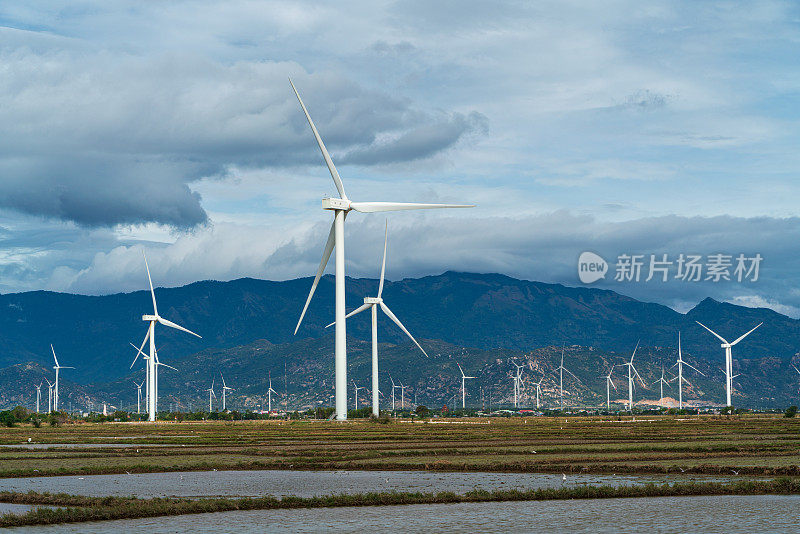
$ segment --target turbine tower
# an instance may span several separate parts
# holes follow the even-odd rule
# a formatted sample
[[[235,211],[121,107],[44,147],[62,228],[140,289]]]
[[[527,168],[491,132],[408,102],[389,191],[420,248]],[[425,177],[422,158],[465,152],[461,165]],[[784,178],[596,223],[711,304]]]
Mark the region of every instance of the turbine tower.
[[[663,388],[666,384],[669,388],[669,381],[667,381],[664,377],[664,369],[662,365],[662,373],[660,378],[652,384],[656,384],[656,383],[660,384],[660,397],[659,402],[661,403],[662,402],[664,397],[663,394]]]
[[[611,377],[614,367],[617,365],[615,364],[609,369],[609,373],[605,376],[606,380],[607,390],[607,410],[610,411],[610,388],[613,387],[616,391],[617,389]]]
[[[366,387],[359,387],[352,379],[353,387],[354,385],[355,397],[355,410],[358,410],[358,391],[361,389],[366,389]]]
[[[646,387],[646,385],[638,373],[633,365],[633,360],[635,356],[636,351],[640,343],[637,340],[637,344],[634,350],[630,361],[623,364],[621,364],[628,367],[628,377],[629,395],[628,410],[632,411],[633,402],[634,378],[635,377],[639,379],[643,387]]]
[[[214,381],[212,378],[212,383],[211,387],[205,390],[209,392],[209,413],[211,413],[213,408],[212,403],[212,398],[216,399],[216,396],[214,392]]]
[[[50,414],[52,411],[53,388],[54,384],[49,381],[49,379],[45,378],[48,384],[48,412],[46,413]]]
[[[144,384],[144,380],[143,382],[138,384],[135,381],[134,384],[137,388],[137,414],[141,413],[140,407],[142,394],[142,387]]]
[[[400,388],[401,392],[401,410],[404,410],[404,390],[409,386],[406,386],[401,383],[401,385],[397,387]]]
[[[564,349],[562,346],[561,363],[558,369],[560,378],[559,382],[560,388],[560,410],[564,411],[563,410],[563,372],[566,371],[571,375],[577,380],[579,380],[574,374],[563,366],[564,358]]]
[[[158,389],[157,376],[158,376],[157,369],[160,366],[166,367],[176,371],[178,371],[177,369],[169,365],[160,362],[158,356],[158,351],[155,349],[154,356],[154,367],[156,380],[153,389],[147,388],[147,396],[148,402],[152,392],[155,392],[154,396],[156,405],[156,414],[158,409],[158,397],[157,393]],[[134,344],[129,342],[132,347],[137,350],[137,354],[131,366],[132,368],[135,363],[140,354],[147,363],[151,359]],[[149,372],[145,374],[149,377],[150,373]]]
[[[733,377],[732,374],[732,355],[731,348],[738,343],[763,324],[763,322],[761,323],[732,342],[729,342],[721,336],[703,324],[698,321],[695,321],[701,326],[707,330],[720,340],[722,341],[721,348],[725,349],[725,361],[726,367],[725,371],[726,379],[726,394],[727,406],[732,406],[731,391]]]
[[[540,400],[539,402],[540,395],[541,389],[540,391],[540,386],[545,377],[543,375],[540,380],[536,385],[536,406],[538,410],[540,407]]]
[[[271,374],[270,372],[269,378],[268,399],[268,412],[271,413],[271,394],[273,393],[277,394],[277,392],[272,388],[271,379]]]
[[[64,366],[59,365],[52,343],[51,346],[51,350],[54,358],[55,364],[53,368],[55,371],[55,378],[53,400],[53,411],[58,411],[59,389],[59,369],[74,369],[74,367]]]
[[[678,380],[679,394],[679,409],[683,409],[682,400],[682,382],[691,383],[683,377],[683,365],[689,367],[697,372],[703,376],[706,376],[697,369],[686,362],[682,358],[681,346],[681,342],[680,331],[678,334],[678,359],[676,363],[673,367],[678,366],[678,376],[669,381]]]
[[[515,361],[510,362],[515,366],[516,370],[516,374],[512,376],[514,387],[514,407],[516,408],[518,405],[518,397],[521,393],[522,381],[522,371],[524,367],[524,364],[521,365],[516,363]]]
[[[37,386],[35,386],[36,390],[36,414],[40,413],[40,405],[41,391],[41,387],[44,383],[42,382]]]
[[[461,365],[457,363],[457,365],[460,371],[462,376],[461,375],[462,388],[461,386],[462,394],[462,410],[465,409],[465,380],[468,379],[475,379],[476,377],[471,376],[467,376],[463,373],[463,369],[459,366]]]
[[[224,376],[220,373],[223,385],[222,389],[223,399],[222,397],[223,404],[222,411],[225,412],[226,410],[226,392],[229,390],[233,391],[233,388],[228,387],[225,382],[224,380]]]
[[[156,421],[157,403],[157,360],[155,342],[155,327],[156,323],[186,332],[201,339],[201,336],[175,323],[163,318],[158,314],[156,298],[154,292],[148,264],[145,256],[144,258],[152,300],[154,310],[152,315],[143,315],[142,320],[149,323],[148,331],[140,347],[137,348],[138,352],[130,368],[132,368],[141,353],[145,357],[142,351],[149,338],[149,358],[147,358],[148,376],[148,420],[152,422]]]
[[[377,313],[378,307],[406,334],[423,353],[427,357],[429,357],[421,346],[388,307],[382,299],[382,293],[384,285],[388,234],[388,220],[386,224],[383,258],[377,297],[365,297],[363,305],[349,313],[345,316],[345,320],[367,309],[371,309],[372,329],[372,412],[375,417],[379,417],[379,398],[378,394],[379,388],[378,340],[377,335]],[[325,327],[327,328],[336,324],[336,320]]]
[[[292,88],[300,104],[338,191],[339,198],[324,198],[322,204],[322,208],[334,212],[334,220],[325,245],[322,259],[296,328],[296,334],[333,250],[336,249],[335,262],[335,395],[335,413],[338,420],[347,420],[347,381],[345,303],[345,258],[344,225],[347,214],[353,210],[364,213],[404,210],[447,208],[459,208],[474,207],[470,205],[403,203],[395,202],[352,202],[346,195],[342,181],[324,144],[298,92],[290,80]]]
[[[395,389],[401,387],[396,385],[395,384],[390,374],[390,380],[392,387],[392,410],[394,413],[395,407]]]

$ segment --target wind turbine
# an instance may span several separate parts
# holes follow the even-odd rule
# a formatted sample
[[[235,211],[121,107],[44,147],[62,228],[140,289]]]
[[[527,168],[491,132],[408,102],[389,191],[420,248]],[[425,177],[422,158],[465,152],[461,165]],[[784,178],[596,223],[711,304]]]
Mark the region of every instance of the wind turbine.
[[[664,377],[664,369],[662,365],[662,373],[660,378],[652,384],[660,383],[660,397],[659,402],[661,403],[662,402],[664,397],[663,392],[663,386],[666,384],[669,388],[669,381],[667,381]]]
[[[273,393],[277,394],[277,392],[272,388],[271,379],[271,374],[270,372],[269,378],[268,399],[268,412],[271,413],[271,394]]]
[[[421,346],[382,300],[382,293],[384,285],[388,234],[388,220],[386,224],[383,258],[377,297],[365,297],[363,305],[344,316],[345,320],[367,309],[371,309],[372,327],[372,387],[373,391],[372,400],[372,412],[375,417],[379,417],[379,400],[377,392],[379,388],[378,340],[377,335],[377,313],[378,307],[410,338],[423,353],[427,357],[429,357]],[[336,324],[336,320],[332,323],[327,325],[326,328]]]
[[[726,367],[725,371],[726,379],[726,394],[727,406],[732,406],[731,393],[732,381],[734,377],[732,375],[732,355],[731,348],[738,343],[763,324],[763,322],[730,343],[721,336],[703,324],[698,321],[695,321],[701,326],[707,330],[720,340],[722,341],[721,348],[725,349],[725,353]]]
[[[703,373],[683,360],[682,361],[681,342],[680,331],[678,334],[678,359],[676,363],[673,367],[678,366],[678,376],[669,381],[678,380],[679,392],[679,409],[682,409],[682,383],[684,382],[689,383],[690,382],[683,377],[683,365],[687,366],[694,370],[703,376],[705,376]]]
[[[143,341],[131,366],[132,368],[142,351],[148,340],[150,341],[149,348],[150,357],[147,359],[148,371],[148,407],[149,421],[154,422],[156,418],[157,404],[157,373],[155,339],[155,327],[156,323],[186,332],[201,339],[201,336],[173,322],[163,318],[158,314],[157,305],[146,256],[144,258],[153,305],[154,310],[152,315],[143,315],[142,320],[149,323],[148,331]]]
[[[36,390],[36,409],[37,415],[40,411],[40,407],[41,389],[43,382],[42,382],[37,386],[35,386]]]
[[[46,413],[50,414],[52,411],[53,388],[54,384],[49,381],[49,379],[45,378],[48,384],[48,412]]]
[[[292,88],[300,104],[338,191],[339,198],[323,198],[322,208],[334,212],[334,220],[324,248],[323,256],[295,331],[296,334],[333,250],[336,249],[335,262],[335,380],[335,413],[338,420],[347,420],[347,386],[345,300],[345,266],[344,225],[347,214],[353,210],[364,213],[404,210],[446,208],[460,208],[473,207],[472,205],[432,204],[388,202],[352,202],[346,195],[343,183],[323,142],[298,92],[290,80]],[[383,306],[386,314],[391,316]]]
[[[226,410],[226,392],[229,390],[233,391],[233,388],[228,387],[225,382],[224,380],[224,376],[220,373],[222,380],[223,385],[222,389],[223,399],[222,398],[223,404],[222,411],[225,412]]]
[[[360,387],[352,380],[355,392],[355,409],[358,410],[358,391],[361,389],[366,389],[366,387]]]
[[[468,379],[473,379],[477,377],[470,376],[466,376],[463,371],[463,369],[459,366],[461,365],[457,363],[457,365],[461,373],[461,377],[462,387],[461,386],[462,394],[462,409],[465,409],[465,380]]]
[[[518,396],[521,392],[522,380],[522,369],[524,368],[524,364],[521,365],[516,363],[515,361],[510,362],[516,367],[516,374],[512,376],[514,383],[514,407],[516,408],[518,405]]]
[[[401,391],[401,410],[405,409],[404,408],[404,390],[409,386],[406,386],[401,383],[401,385],[397,387],[399,387]]]
[[[560,388],[560,400],[561,410],[563,410],[563,372],[566,371],[571,375],[577,380],[579,380],[574,374],[563,366],[564,358],[564,349],[562,346],[561,363],[558,369],[559,373],[560,381],[559,380]]]
[[[214,381],[212,378],[212,383],[211,387],[205,390],[209,392],[209,413],[211,413],[213,408],[212,403],[212,398],[216,399],[216,396],[214,390]]]
[[[540,391],[540,386],[545,377],[541,376],[540,380],[536,385],[536,406],[538,410],[540,406],[540,404],[539,400],[541,389]]]
[[[617,389],[611,377],[614,368],[617,364],[613,364],[609,370],[609,373],[605,376],[606,380],[607,390],[607,410],[610,411],[610,388],[613,387],[616,391]]]
[[[74,369],[74,367],[64,366],[59,365],[52,343],[51,346],[51,350],[54,357],[55,365],[53,368],[55,371],[55,381],[54,385],[53,406],[53,411],[58,411],[59,389],[59,369]]]
[[[629,367],[628,368],[629,401],[628,406],[629,411],[632,411],[633,401],[634,377],[639,379],[643,387],[646,387],[646,385],[638,373],[633,365],[633,360],[635,356],[636,351],[640,343],[637,340],[637,344],[634,350],[630,361],[621,365]]]
[[[392,411],[396,410],[395,409],[395,390],[396,388],[400,388],[400,386],[395,385],[391,376],[390,374],[390,379],[392,386]]]
[[[158,356],[158,351],[155,349],[154,356],[154,362],[153,366],[155,373],[156,380],[153,389],[148,388],[147,397],[149,399],[152,392],[155,398],[156,410],[156,414],[158,409],[158,397],[157,393],[158,389],[157,376],[157,368],[161,366],[169,368],[173,370],[178,371],[177,369],[169,365],[160,362]],[[135,345],[129,342],[132,347],[137,350],[137,355],[133,363],[135,364],[136,359],[140,355],[148,362],[150,358]],[[149,371],[146,376],[150,376]]]
[[[137,414],[141,413],[140,409],[141,397],[142,392],[141,389],[144,384],[144,380],[143,382],[138,384],[135,381],[134,384],[137,388]]]

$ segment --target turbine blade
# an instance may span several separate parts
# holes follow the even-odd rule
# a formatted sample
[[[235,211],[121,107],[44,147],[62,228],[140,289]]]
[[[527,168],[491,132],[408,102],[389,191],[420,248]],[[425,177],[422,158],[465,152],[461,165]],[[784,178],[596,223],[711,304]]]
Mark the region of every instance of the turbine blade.
[[[56,354],[55,352],[52,344],[50,344],[52,353],[53,353],[54,358],[56,366],[56,367],[60,367],[57,360]]]
[[[381,302],[380,303],[381,308],[387,316],[401,328],[406,334],[417,346],[423,353],[427,357],[429,357],[421,346],[388,307],[385,303]]]
[[[157,366],[158,365],[162,366],[167,367],[176,371],[178,371],[177,369],[169,365],[159,362],[157,362]]]
[[[345,319],[349,318],[371,307],[374,304],[363,304],[363,305],[347,314],[345,317]],[[327,327],[324,328],[327,328],[334,325],[335,321],[325,326]]]
[[[568,369],[564,368],[564,372],[565,371],[569,374],[575,378],[575,379],[580,381],[580,379],[570,371]]]
[[[630,359],[631,366],[635,355],[635,354],[638,349],[639,343],[640,345],[640,340],[637,340],[637,343],[635,348],[632,354],[631,361]]]
[[[725,339],[709,328],[703,324],[696,320],[697,324],[698,324],[707,330],[724,343],[729,343]]]
[[[332,223],[328,238],[324,249],[322,259],[319,266],[313,283],[295,330],[294,334],[295,336],[301,324],[308,307],[313,296],[319,281],[324,271],[335,245],[335,223]]]
[[[131,343],[132,346],[137,349],[137,354],[133,362],[130,367],[131,369],[138,359],[139,354],[141,354],[143,358],[146,358],[146,356],[142,351],[144,347],[144,346],[148,340],[150,335],[150,328],[148,328],[146,335],[141,346],[137,348],[137,347]]]
[[[158,322],[163,325],[186,332],[199,338],[203,338],[201,336],[175,323],[165,319],[159,316],[158,318]]]
[[[466,377],[463,372],[463,369],[459,366],[461,365],[457,363],[457,365],[462,375],[462,377],[466,378]]]
[[[683,364],[689,367],[697,372],[703,376],[705,376],[704,373],[703,373],[693,366],[684,361]]]
[[[743,335],[741,336],[731,343],[731,346],[735,345],[746,337],[762,325],[763,325],[763,321],[762,323],[760,323],[755,327]]]
[[[363,213],[368,213],[392,211],[426,209],[453,208],[468,208],[475,207],[474,205],[458,204],[437,204],[415,203],[383,202],[351,202],[350,207],[354,210]]]
[[[158,315],[156,300],[153,287],[151,276],[149,270],[148,262],[147,262],[145,254],[143,250],[143,255],[146,267],[151,295],[154,308],[154,315]]]
[[[321,151],[326,164],[332,177],[338,192],[342,199],[347,199],[343,184],[343,183],[323,142],[307,109],[302,100],[291,79],[289,79],[292,88],[301,106]]]
[[[386,257],[388,237],[388,219],[386,222],[385,236],[383,256],[381,272],[379,286],[377,297],[379,298],[381,297],[384,285],[385,270],[386,262]]]

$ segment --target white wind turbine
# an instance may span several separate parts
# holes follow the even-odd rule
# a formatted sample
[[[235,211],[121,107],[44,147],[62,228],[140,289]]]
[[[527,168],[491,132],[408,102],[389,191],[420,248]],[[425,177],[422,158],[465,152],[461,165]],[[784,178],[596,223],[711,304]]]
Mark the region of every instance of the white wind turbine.
[[[520,365],[513,361],[511,363],[516,367],[516,373],[512,376],[514,387],[514,407],[516,408],[518,405],[518,397],[521,393],[522,381],[522,371],[524,367],[524,364]]]
[[[40,413],[40,407],[41,391],[41,387],[44,383],[42,382],[37,386],[35,386],[36,390],[36,410],[37,414]]]
[[[49,379],[45,378],[48,384],[48,414],[52,412],[53,388],[54,384],[49,381]]]
[[[234,389],[227,386],[224,380],[224,376],[220,373],[222,380],[223,385],[222,389],[222,393],[223,397],[222,400],[223,404],[222,411],[225,412],[226,410],[226,393],[229,389],[231,391]]]
[[[154,353],[154,363],[153,367],[155,370],[155,376],[156,378],[153,390],[155,393],[156,413],[158,408],[158,397],[157,368],[160,366],[166,367],[173,370],[178,371],[177,369],[160,361],[158,357],[158,352],[157,349]],[[140,354],[147,363],[150,359],[149,356],[143,353],[135,344],[128,342],[132,347],[137,350],[137,355],[133,363],[135,364],[136,359]],[[151,390],[147,387],[147,398],[149,402]],[[149,364],[148,367],[148,371],[146,374],[146,378],[150,376],[149,371]]]
[[[214,390],[214,381],[212,378],[212,383],[211,387],[205,390],[209,392],[209,412],[210,414],[213,410],[212,402],[212,398],[216,399],[216,396]]]
[[[606,380],[607,390],[607,410],[611,411],[610,410],[610,388],[613,387],[616,391],[617,389],[611,377],[614,368],[617,364],[613,364],[609,370],[609,373],[605,376]]]
[[[395,409],[395,389],[399,388],[402,386],[397,386],[393,381],[393,380],[390,374],[390,380],[392,387],[392,411],[396,410]]]
[[[277,391],[276,391],[272,388],[271,379],[271,374],[270,372],[269,378],[268,399],[268,412],[270,413],[272,412],[271,407],[271,394],[274,393],[277,395]]]
[[[564,349],[562,346],[561,363],[558,369],[560,378],[559,382],[560,388],[560,409],[563,410],[563,372],[566,371],[571,375],[577,380],[579,380],[574,374],[563,366],[564,358]]]
[[[130,368],[132,368],[141,353],[145,357],[142,351],[149,338],[149,358],[147,358],[148,376],[147,374],[148,386],[148,407],[149,421],[154,422],[156,418],[157,406],[157,357],[155,343],[155,327],[156,323],[186,332],[201,339],[201,336],[175,323],[161,317],[158,313],[156,299],[149,270],[149,267],[145,256],[144,258],[154,310],[152,315],[143,315],[142,320],[149,323],[148,331],[140,347],[137,347],[137,354]]]
[[[536,385],[536,406],[538,410],[540,407],[540,400],[539,402],[540,397],[541,389],[540,391],[540,386],[545,377],[546,376],[542,376],[539,381]]]
[[[673,367],[678,366],[678,376],[669,381],[678,380],[679,394],[679,409],[682,409],[682,383],[685,382],[690,384],[689,381],[683,378],[683,364],[690,368],[694,370],[703,376],[705,375],[697,369],[686,362],[682,358],[681,346],[681,342],[680,331],[678,334],[678,359],[676,363]]]
[[[359,410],[358,399],[358,391],[361,389],[366,389],[366,387],[358,387],[354,380],[352,380],[355,392],[355,410]]]
[[[372,412],[375,417],[379,417],[379,397],[377,393],[379,386],[378,342],[377,333],[377,313],[378,307],[406,334],[423,353],[427,357],[429,357],[421,346],[388,307],[384,302],[382,298],[382,292],[384,287],[388,233],[388,221],[387,221],[385,233],[384,250],[379,284],[377,297],[365,297],[363,305],[344,316],[345,320],[367,309],[371,309],[372,329]],[[327,328],[336,324],[336,320],[325,327]]]
[[[134,380],[134,385],[136,386],[137,390],[137,414],[141,414],[141,408],[142,387],[144,384],[144,380],[142,383],[138,383],[138,385]]]
[[[733,376],[732,361],[732,355],[731,348],[738,343],[763,324],[763,322],[730,343],[721,336],[703,324],[698,321],[695,321],[701,326],[707,330],[720,340],[722,341],[721,348],[725,349],[725,361],[726,367],[725,371],[726,379],[726,394],[727,406],[732,406],[731,392]]]
[[[461,385],[462,399],[462,410],[465,409],[465,381],[468,379],[474,379],[477,377],[470,376],[466,376],[463,371],[463,369],[459,366],[461,365],[457,363],[457,365],[461,373],[461,379],[462,387]]]
[[[405,409],[404,408],[404,390],[409,386],[406,386],[401,383],[401,385],[397,387],[401,390],[401,410]]]
[[[667,385],[669,388],[669,381],[666,380],[664,376],[665,371],[664,370],[663,365],[662,367],[662,372],[661,376],[658,380],[653,383],[654,384],[658,383],[660,386],[660,396],[659,401],[660,403],[664,400],[663,389],[664,385]]]
[[[338,191],[339,198],[324,198],[322,204],[323,209],[334,211],[334,220],[324,249],[323,256],[308,297],[295,330],[296,334],[333,250],[336,249],[335,262],[335,392],[336,399],[335,410],[337,420],[347,420],[347,382],[345,300],[345,268],[344,225],[347,214],[352,210],[363,213],[438,208],[459,208],[474,207],[470,205],[434,204],[388,202],[352,202],[346,195],[342,181],[324,144],[298,92],[290,80],[292,88],[300,104]]]
[[[628,375],[629,395],[628,410],[632,412],[633,401],[634,377],[638,378],[644,388],[646,385],[638,373],[633,365],[633,360],[635,356],[636,351],[640,343],[637,340],[637,344],[632,354],[630,361],[622,364],[624,366],[628,366]]]
[[[74,369],[74,367],[66,366],[60,366],[59,364],[52,343],[51,346],[51,350],[54,357],[55,365],[53,368],[55,371],[55,378],[53,400],[53,411],[58,411],[59,389],[59,369]]]

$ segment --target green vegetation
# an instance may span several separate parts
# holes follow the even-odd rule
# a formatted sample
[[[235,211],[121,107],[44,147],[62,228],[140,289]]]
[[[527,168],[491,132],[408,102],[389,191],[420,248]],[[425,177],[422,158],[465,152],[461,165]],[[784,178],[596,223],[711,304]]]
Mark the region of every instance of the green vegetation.
[[[164,498],[145,499],[112,497],[84,497],[61,494],[0,492],[0,502],[69,507],[65,508],[39,508],[24,514],[7,514],[0,517],[0,527],[5,527],[177,515],[242,510],[424,504],[442,504],[476,502],[531,501],[574,499],[631,498],[670,496],[800,494],[800,481],[788,477],[770,481],[745,481],[727,484],[715,483],[684,483],[636,486],[582,486],[547,489],[494,491],[476,490],[463,494],[449,492],[431,493],[404,493],[394,492],[372,493],[303,498],[297,497],[276,498],[272,497],[228,499],[224,498],[202,499],[186,499]]]

